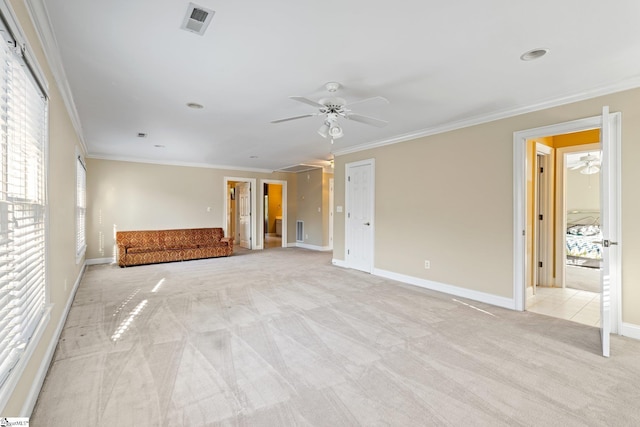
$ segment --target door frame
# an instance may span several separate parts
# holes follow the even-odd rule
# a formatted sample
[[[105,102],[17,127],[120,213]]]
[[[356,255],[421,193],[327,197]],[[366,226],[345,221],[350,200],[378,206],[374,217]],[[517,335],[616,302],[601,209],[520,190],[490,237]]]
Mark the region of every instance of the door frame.
[[[260,206],[261,218],[264,218],[265,213],[264,198],[264,184],[268,184],[281,185],[282,189],[282,224],[281,247],[287,247],[288,243],[287,238],[287,190],[287,180],[260,179],[260,189],[261,193],[260,202]],[[261,225],[261,235],[264,235],[265,231],[263,225]],[[264,242],[261,242],[261,248],[264,249]],[[263,224],[263,220],[259,223]]]
[[[335,183],[334,178],[330,178],[329,181],[329,243],[329,249],[333,251],[334,243],[333,244],[334,237],[334,187]]]
[[[526,140],[531,139],[595,129],[602,129],[602,115],[525,130],[514,132],[514,226],[513,230],[514,276],[513,286],[514,310],[523,311],[525,307],[525,290],[526,282],[525,278],[526,244],[525,234],[526,226]],[[611,213],[615,227],[607,238],[619,241],[621,225],[621,209],[620,205],[621,183],[621,158],[619,154],[621,146],[621,113],[608,114],[616,129],[612,134],[610,153],[606,154],[612,157],[615,167],[613,172],[614,190],[610,197],[615,198],[610,205],[614,208]],[[618,333],[622,328],[621,305],[620,254],[612,259],[611,270],[615,272],[611,281],[611,332]]]
[[[350,214],[352,205],[350,183],[349,178],[350,174],[349,172],[351,168],[369,165],[371,169],[371,185],[369,190],[370,204],[370,210],[369,214],[371,226],[370,227],[370,237],[371,243],[369,251],[369,256],[370,264],[368,270],[361,270],[369,273],[373,273],[375,264],[374,256],[375,240],[375,220],[374,216],[375,212],[375,158],[368,159],[345,164],[345,212],[347,213],[345,216],[345,264],[347,268],[354,268],[352,259],[349,255],[350,241]]]
[[[533,242],[532,246],[535,261],[531,267],[533,270],[533,284],[534,293],[539,281],[543,282],[547,285],[554,284],[552,271],[552,267],[554,262],[553,255],[553,251],[549,251],[549,242],[553,241],[553,229],[551,223],[555,217],[552,210],[553,202],[553,193],[552,189],[553,181],[550,177],[554,175],[554,167],[552,159],[553,148],[536,141],[535,148],[535,166],[537,170],[535,174],[534,203],[536,203],[536,214],[543,215],[543,219],[542,223],[534,218],[533,237],[532,235]],[[540,167],[544,168],[545,172],[541,174],[539,170]],[[538,262],[542,262],[543,267],[538,267]],[[541,162],[537,162],[539,158],[543,158]]]
[[[253,250],[262,248],[262,239],[259,239],[257,232],[257,228],[256,201],[256,178],[230,177],[225,176],[223,179],[223,207],[222,211],[223,215],[223,228],[225,232],[225,236],[228,236],[227,223],[228,210],[229,208],[228,203],[227,190],[229,182],[246,182],[250,183],[251,189],[250,193],[251,217],[251,249]]]
[[[567,222],[566,201],[566,182],[567,170],[566,155],[572,153],[594,151],[601,151],[602,147],[600,142],[596,143],[587,144],[556,148],[556,171],[557,188],[562,190],[557,192],[556,197],[556,224],[559,224],[556,228],[556,240],[562,248],[566,247],[566,234],[564,228]],[[566,265],[565,260],[566,256],[564,251],[558,251],[556,254],[556,285],[563,288],[566,287]]]

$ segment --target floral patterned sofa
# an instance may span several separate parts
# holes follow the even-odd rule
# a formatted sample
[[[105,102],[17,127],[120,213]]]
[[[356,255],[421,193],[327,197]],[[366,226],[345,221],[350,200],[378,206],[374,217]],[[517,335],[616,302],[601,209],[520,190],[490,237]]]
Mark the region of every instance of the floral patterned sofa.
[[[118,249],[118,266],[123,267],[128,266],[205,258],[227,256],[233,254],[233,238],[224,238],[224,232],[222,228],[200,228],[196,229],[155,230],[135,231],[118,231],[115,236]]]

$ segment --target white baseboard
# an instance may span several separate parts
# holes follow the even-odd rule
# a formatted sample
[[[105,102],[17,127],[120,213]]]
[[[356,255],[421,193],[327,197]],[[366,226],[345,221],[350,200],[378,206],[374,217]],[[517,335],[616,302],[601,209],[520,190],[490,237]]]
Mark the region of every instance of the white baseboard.
[[[311,245],[299,242],[296,242],[295,247],[297,247],[311,250],[322,251],[328,251],[332,249],[328,246],[323,246]]]
[[[85,261],[85,265],[91,265],[106,264],[110,264],[115,263],[115,259],[113,257],[109,257],[107,258],[102,258],[88,259]]]
[[[333,258],[332,260],[332,264],[338,267],[347,268],[346,261],[344,260],[337,259]]]
[[[623,322],[621,331],[620,335],[640,340],[640,325],[637,325]]]
[[[21,417],[30,417],[32,413],[47,373],[50,366],[60,337],[78,288],[87,266],[87,262],[85,262],[75,282],[66,304],[62,315],[59,321],[53,336],[50,341],[33,383],[32,384],[21,410]]]
[[[446,284],[414,277],[380,269],[374,269],[373,274],[379,276],[416,286],[445,293],[448,294],[508,309],[515,309],[515,301],[510,298],[503,297]]]

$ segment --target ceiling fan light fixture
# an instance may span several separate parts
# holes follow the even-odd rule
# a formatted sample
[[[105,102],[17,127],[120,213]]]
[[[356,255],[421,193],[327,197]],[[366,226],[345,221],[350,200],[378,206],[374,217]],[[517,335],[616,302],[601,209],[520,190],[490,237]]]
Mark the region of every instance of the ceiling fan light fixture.
[[[329,123],[325,121],[322,126],[318,129],[318,133],[324,138],[327,138],[330,128]]]
[[[341,127],[336,123],[332,123],[329,129],[329,134],[333,139],[337,139],[343,136],[343,131]]]
[[[580,169],[580,173],[585,175],[589,175],[597,173],[601,170],[600,169],[598,166],[594,165],[588,165],[581,170]]]

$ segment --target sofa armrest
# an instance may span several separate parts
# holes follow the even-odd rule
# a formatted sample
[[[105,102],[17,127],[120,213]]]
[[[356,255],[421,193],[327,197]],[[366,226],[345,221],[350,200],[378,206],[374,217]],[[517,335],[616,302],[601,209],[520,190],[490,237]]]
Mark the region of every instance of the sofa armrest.
[[[226,243],[230,246],[234,246],[233,245],[234,238],[232,237],[224,237],[219,241],[222,243]]]
[[[124,266],[125,264],[126,246],[122,244],[118,244],[117,246],[118,252],[118,265],[120,266]]]

